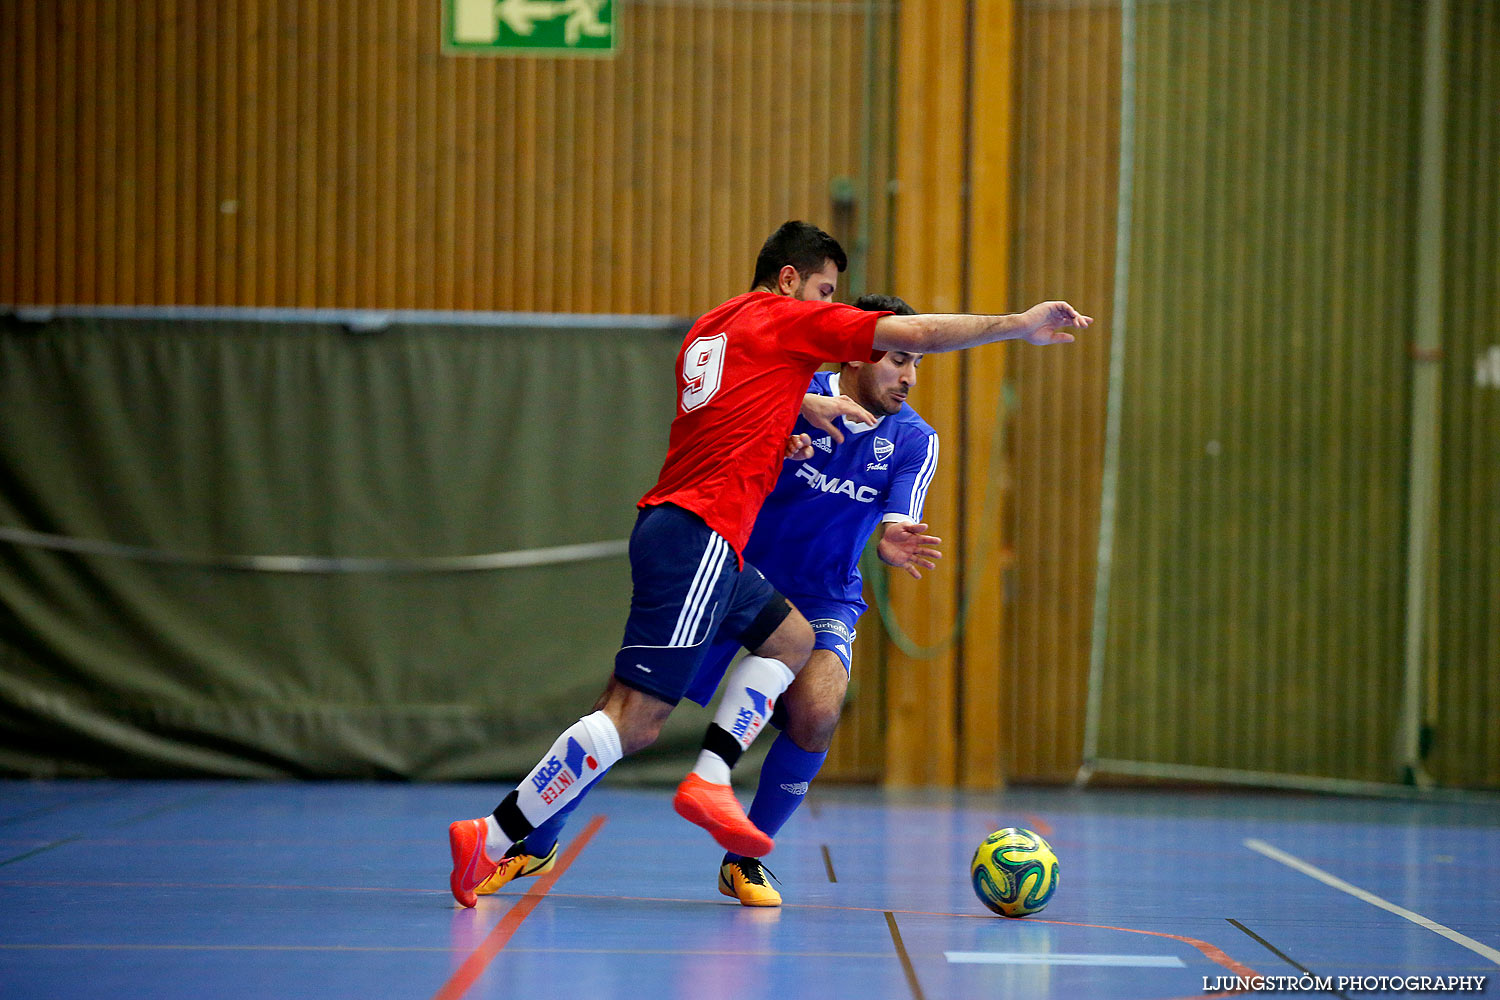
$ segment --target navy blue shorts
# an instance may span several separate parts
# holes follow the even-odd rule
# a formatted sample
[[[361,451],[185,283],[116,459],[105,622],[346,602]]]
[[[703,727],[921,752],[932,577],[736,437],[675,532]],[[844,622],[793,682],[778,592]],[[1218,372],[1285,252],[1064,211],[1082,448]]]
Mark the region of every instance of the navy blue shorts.
[[[754,649],[762,644],[791,611],[784,597],[751,565],[741,570],[734,549],[695,514],[669,503],[640,510],[629,546],[633,589],[630,612],[613,673],[621,682],[675,705],[680,700],[714,639],[733,640]]]
[[[808,620],[814,633],[814,649],[828,649],[836,654],[848,673],[851,669],[852,644],[856,636],[855,625],[866,608],[863,602],[813,600],[798,597],[795,606]],[[726,670],[743,644],[735,639],[721,636],[714,641],[703,658],[697,671],[683,696],[701,705],[707,705],[712,698]]]

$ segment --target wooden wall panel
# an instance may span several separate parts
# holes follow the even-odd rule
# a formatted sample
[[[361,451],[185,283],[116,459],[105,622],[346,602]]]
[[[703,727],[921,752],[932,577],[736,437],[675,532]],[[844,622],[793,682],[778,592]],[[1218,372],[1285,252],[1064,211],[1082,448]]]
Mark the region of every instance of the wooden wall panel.
[[[1010,667],[1003,654],[1003,582],[1008,550],[1003,546],[1004,508],[1003,410],[1006,349],[1000,344],[966,352],[961,360],[963,435],[948,455],[960,465],[963,511],[961,526],[964,549],[952,563],[961,566],[961,599],[964,628],[958,663],[958,767],[955,785],[980,790],[1002,787],[1006,778],[1003,748],[1028,726],[1007,694],[1005,680]],[[1016,47],[1016,10],[1012,0],[982,0],[971,7],[972,44],[970,137],[964,310],[979,313],[1006,313],[1022,306],[1009,300],[1010,257],[1015,101],[1013,53]]]
[[[1006,433],[1007,455],[1006,541],[1016,558],[1006,574],[1003,765],[1009,778],[1022,781],[1060,781],[1072,779],[1080,765],[1088,679],[1112,304],[1118,151],[1120,27],[1118,5],[1033,2],[1019,4],[1016,130],[1012,309],[1050,298],[1065,298],[1096,321],[1073,345],[1041,351],[1021,345],[1010,346],[1007,371],[1014,393]],[[1027,53],[1088,52],[1083,59],[1032,59]]]
[[[694,314],[744,288],[760,241],[788,216],[831,224],[830,181],[839,176],[855,181],[877,232],[887,227],[888,150],[869,158],[876,170],[862,178],[863,142],[890,141],[889,104],[866,108],[866,16],[887,22],[894,14],[887,0],[619,0],[620,46],[615,59],[496,58],[442,53],[438,4],[419,0],[338,0],[312,5],[283,0],[227,0],[218,4],[17,1],[0,8],[0,75],[14,82],[0,108],[0,302],[19,304],[176,304]],[[881,243],[868,266],[889,276],[888,252]]]
[[[884,782],[893,785],[951,785],[990,790],[1003,784],[1002,734],[1019,723],[1002,695],[1001,600],[1001,471],[995,450],[1006,351],[996,346],[955,354],[925,357],[913,404],[941,435],[941,456],[923,517],[943,540],[944,561],[920,581],[882,570],[890,588],[884,664]],[[1007,299],[1013,93],[1014,5],[1006,0],[934,0],[903,4],[897,65],[898,121],[894,291],[923,312],[1010,311]]]
[[[965,135],[963,119],[968,83],[966,62],[959,51],[967,30],[966,5],[960,0],[908,0],[901,8],[897,87],[900,116],[897,148],[899,188],[896,222],[894,291],[922,312],[959,312],[963,299]],[[949,644],[933,657],[912,656],[895,647],[887,651],[885,782],[892,785],[953,784],[957,759],[957,648]],[[924,358],[915,404],[945,444],[923,513],[951,554],[961,552],[959,479],[954,440],[960,426],[962,357],[951,353]],[[942,645],[955,622],[960,574],[951,555],[942,569],[917,582],[901,574],[889,574],[891,609],[906,633],[919,645]],[[950,58],[931,58],[932,51],[949,50]]]

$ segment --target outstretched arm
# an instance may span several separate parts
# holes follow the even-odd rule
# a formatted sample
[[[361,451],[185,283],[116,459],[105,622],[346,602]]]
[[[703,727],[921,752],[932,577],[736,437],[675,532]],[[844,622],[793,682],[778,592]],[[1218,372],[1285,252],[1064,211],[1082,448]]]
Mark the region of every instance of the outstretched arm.
[[[891,315],[881,317],[875,326],[874,347],[879,350],[919,353],[937,353],[958,350],[1004,340],[1021,339],[1038,346],[1071,342],[1076,338],[1064,328],[1084,329],[1092,323],[1092,318],[1079,313],[1065,301],[1039,303],[1021,313],[1000,315],[943,314]]]
[[[882,561],[891,566],[902,569],[915,579],[921,579],[922,575],[918,567],[933,570],[942,553],[937,547],[941,542],[941,538],[925,534],[928,527],[926,523],[898,522],[893,521],[884,523],[882,535],[877,544],[877,554]]]

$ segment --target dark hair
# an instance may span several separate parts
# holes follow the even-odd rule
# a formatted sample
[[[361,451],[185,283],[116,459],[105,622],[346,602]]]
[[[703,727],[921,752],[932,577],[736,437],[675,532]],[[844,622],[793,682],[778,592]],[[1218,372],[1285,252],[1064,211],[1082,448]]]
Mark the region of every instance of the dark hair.
[[[896,296],[877,293],[868,293],[861,296],[853,303],[857,308],[868,311],[885,311],[904,316],[916,315],[917,311],[904,300]]]
[[[847,256],[837,240],[816,226],[802,221],[793,220],[784,223],[765,241],[757,258],[751,289],[765,285],[775,288],[781,268],[792,265],[803,280],[822,269],[830,259],[835,263],[840,273],[847,269]]]

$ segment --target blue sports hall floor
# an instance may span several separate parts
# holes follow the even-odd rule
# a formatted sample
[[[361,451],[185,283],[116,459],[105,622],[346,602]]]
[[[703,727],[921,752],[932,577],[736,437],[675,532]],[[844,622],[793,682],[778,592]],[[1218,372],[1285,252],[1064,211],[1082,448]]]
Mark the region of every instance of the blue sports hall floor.
[[[455,906],[448,892],[447,822],[481,814],[507,789],[497,785],[0,781],[0,998],[185,998],[296,997],[788,1000],[792,998],[1160,998],[1204,996],[1214,989],[1360,997],[1423,995],[1463,995],[1483,977],[1484,992],[1500,996],[1500,809],[1490,801],[1426,802],[1233,792],[1013,789],[999,795],[897,794],[817,786],[768,859],[787,902],[781,909],[746,909],[716,892],[718,852],[704,833],[674,816],[666,789],[600,788],[575,815],[553,874],[516,883],[469,911]],[[966,875],[970,854],[984,834],[1003,826],[1028,826],[1049,837],[1061,861],[1061,887],[1045,911],[1021,920],[992,916],[973,897]]]

